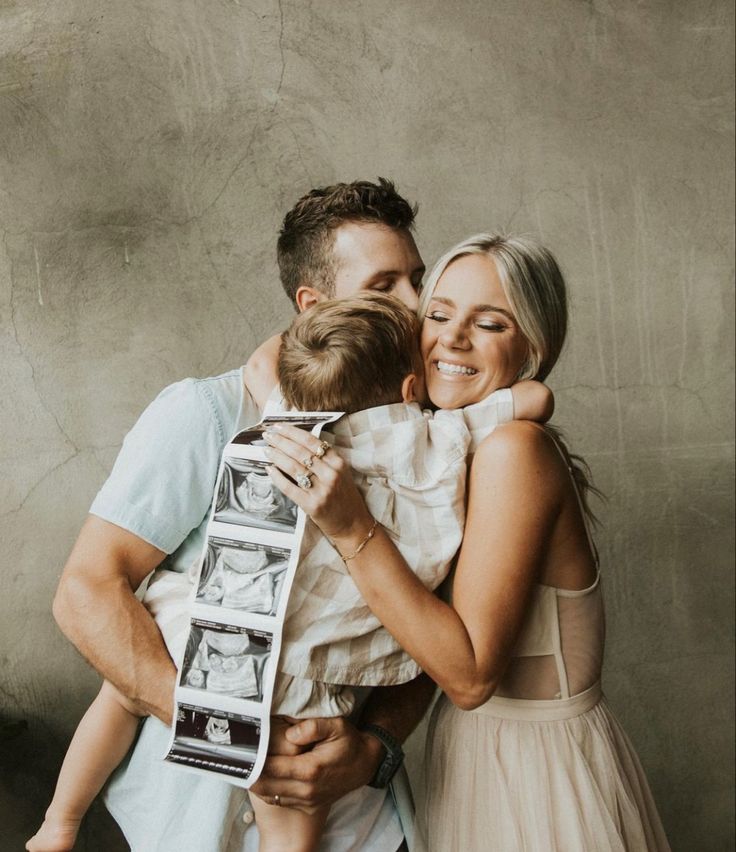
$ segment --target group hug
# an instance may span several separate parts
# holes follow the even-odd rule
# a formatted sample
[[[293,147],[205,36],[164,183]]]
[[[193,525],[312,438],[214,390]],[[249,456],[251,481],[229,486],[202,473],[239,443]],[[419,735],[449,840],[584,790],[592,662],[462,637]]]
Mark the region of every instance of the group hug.
[[[449,247],[427,274],[413,236],[417,209],[385,178],[318,187],[299,199],[283,220],[276,248],[281,282],[297,313],[291,325],[250,354],[243,366],[212,378],[182,380],[161,391],[127,434],[113,469],[94,500],[64,569],[52,610],[62,631],[105,680],[74,734],[42,825],[25,847],[31,852],[72,850],[83,818],[100,791],[133,852],[640,852],[670,849],[642,767],[600,686],[605,636],[603,587],[617,565],[599,563],[590,498],[596,492],[588,466],[551,423],[555,398],[544,383],[563,351],[568,323],[566,284],[552,251],[527,236],[482,232]],[[269,757],[257,782],[247,791],[210,772],[185,771],[163,760],[171,734],[177,669],[182,667],[193,566],[199,566],[222,453],[232,436],[268,412],[345,412],[319,436],[280,422],[265,431],[267,474],[242,487],[264,514],[293,503],[308,516],[285,618],[282,652],[266,664],[275,666]],[[403,763],[402,744],[428,711],[423,792],[413,801]],[[247,595],[250,568],[241,559],[230,594]],[[242,300],[275,298],[269,283],[250,283]]]

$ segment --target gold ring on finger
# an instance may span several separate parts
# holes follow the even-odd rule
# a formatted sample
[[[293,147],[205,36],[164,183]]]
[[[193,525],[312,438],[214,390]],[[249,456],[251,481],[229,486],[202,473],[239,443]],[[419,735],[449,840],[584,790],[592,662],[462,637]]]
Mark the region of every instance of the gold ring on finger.
[[[320,460],[331,447],[330,443],[326,441],[321,441],[320,444],[319,449],[314,453],[314,457],[320,458]]]
[[[281,797],[277,794],[275,794],[273,798],[275,807],[276,806],[281,806]]]
[[[310,455],[301,461],[302,466],[308,470],[312,467],[315,456],[314,455]]]

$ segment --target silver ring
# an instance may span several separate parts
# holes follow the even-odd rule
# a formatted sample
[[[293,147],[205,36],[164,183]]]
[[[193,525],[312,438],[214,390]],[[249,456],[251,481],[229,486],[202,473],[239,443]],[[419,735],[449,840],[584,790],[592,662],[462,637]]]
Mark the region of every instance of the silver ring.
[[[326,441],[321,441],[319,449],[314,453],[314,457],[321,459],[325,454],[331,447],[330,443]]]
[[[273,797],[275,807],[276,806],[281,806],[281,797],[277,794],[276,793]]]
[[[307,470],[311,469],[315,456],[311,455],[301,461],[302,466],[304,466]]]
[[[308,472],[304,474],[299,473],[296,477],[296,482],[299,487],[305,490],[312,488],[311,473]]]

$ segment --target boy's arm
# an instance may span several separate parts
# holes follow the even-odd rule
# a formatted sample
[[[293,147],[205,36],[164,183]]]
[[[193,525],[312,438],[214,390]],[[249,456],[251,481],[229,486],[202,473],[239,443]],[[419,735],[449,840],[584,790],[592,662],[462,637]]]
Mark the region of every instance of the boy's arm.
[[[262,410],[268,399],[273,389],[278,383],[277,360],[281,344],[281,335],[277,334],[268,339],[255,350],[246,363],[244,369],[244,381],[258,408]]]
[[[551,418],[554,411],[554,396],[551,390],[541,382],[533,380],[525,380],[512,385],[510,389],[512,393],[514,408],[514,420],[528,420],[542,423],[546,422]]]

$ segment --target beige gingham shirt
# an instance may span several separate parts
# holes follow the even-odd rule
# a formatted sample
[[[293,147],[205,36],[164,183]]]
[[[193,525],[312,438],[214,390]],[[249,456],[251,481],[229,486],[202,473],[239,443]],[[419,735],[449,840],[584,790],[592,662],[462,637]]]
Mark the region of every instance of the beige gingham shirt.
[[[371,513],[385,529],[406,561],[427,588],[434,590],[445,578],[463,537],[467,456],[498,425],[513,419],[512,391],[503,388],[476,405],[453,411],[423,412],[417,404],[395,404],[359,411],[338,421],[326,437],[351,466],[355,480]],[[289,599],[279,671],[295,678],[333,684],[372,686],[404,683],[422,672],[367,607],[340,556],[312,522],[308,521],[301,547],[300,560]]]

